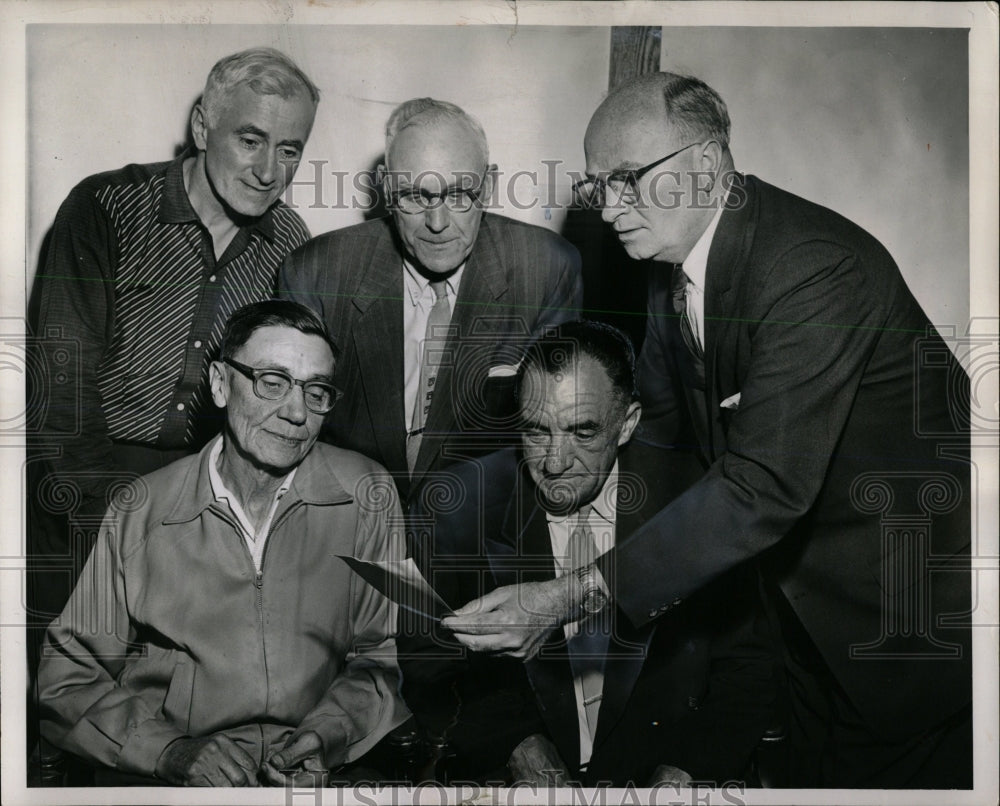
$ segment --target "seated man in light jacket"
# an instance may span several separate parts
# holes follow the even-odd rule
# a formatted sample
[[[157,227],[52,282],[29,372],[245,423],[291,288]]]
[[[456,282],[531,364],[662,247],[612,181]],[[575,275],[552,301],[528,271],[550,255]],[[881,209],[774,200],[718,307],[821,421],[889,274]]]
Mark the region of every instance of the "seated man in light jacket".
[[[43,734],[55,744],[103,768],[177,785],[241,786],[284,783],[297,772],[323,771],[359,758],[409,715],[398,695],[394,605],[356,576],[337,554],[379,561],[403,557],[401,517],[393,483],[378,464],[355,453],[315,442],[323,420],[339,395],[331,384],[336,353],[323,324],[308,309],[288,301],[264,301],[237,310],[226,325],[220,356],[210,367],[211,392],[216,405],[225,408],[225,431],[201,451],[142,478],[110,507],[94,551],[66,609],[47,634],[39,676]]]

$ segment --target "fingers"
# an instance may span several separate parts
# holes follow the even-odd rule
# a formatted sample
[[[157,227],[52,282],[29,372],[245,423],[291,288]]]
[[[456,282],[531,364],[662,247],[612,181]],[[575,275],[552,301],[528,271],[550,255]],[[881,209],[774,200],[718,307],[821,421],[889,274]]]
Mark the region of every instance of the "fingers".
[[[313,786],[322,786],[318,777],[327,772],[322,757],[322,741],[319,735],[312,731],[307,731],[296,738],[279,751],[272,753],[264,763],[262,770],[265,779],[270,785],[285,786],[291,781],[292,785]]]
[[[306,731],[298,736],[278,752],[271,754],[268,760],[276,769],[287,769],[298,765],[306,758],[312,756],[318,756],[322,749],[322,741],[318,734],[313,731]]]
[[[454,615],[459,617],[474,616],[478,614],[484,614],[496,608],[503,603],[509,598],[510,592],[515,586],[506,586],[497,589],[477,599],[472,600],[454,611]],[[454,617],[448,617],[441,622],[443,626],[445,621]]]
[[[272,765],[271,761],[269,760],[264,762],[261,768],[261,773],[266,783],[271,786],[282,787],[286,786],[287,777]]]
[[[219,736],[215,738],[219,752],[218,757],[218,768],[224,776],[226,780],[214,785],[248,786],[256,783],[257,765],[253,758],[228,737]]]

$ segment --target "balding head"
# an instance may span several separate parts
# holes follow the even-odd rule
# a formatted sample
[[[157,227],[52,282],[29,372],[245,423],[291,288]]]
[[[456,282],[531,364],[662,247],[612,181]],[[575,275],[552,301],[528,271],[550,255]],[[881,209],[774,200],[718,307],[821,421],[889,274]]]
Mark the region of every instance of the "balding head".
[[[385,197],[392,211],[396,230],[407,257],[417,271],[432,279],[441,279],[458,270],[473,250],[483,215],[483,206],[492,194],[492,177],[489,171],[486,137],[479,123],[462,109],[452,104],[428,98],[418,98],[402,103],[390,116],[386,129],[386,162],[381,167]]]
[[[456,105],[448,102],[426,97],[410,99],[396,107],[386,124],[385,154],[387,162],[392,169],[391,154],[396,137],[402,132],[408,129],[418,130],[410,132],[410,136],[433,137],[435,133],[446,131],[457,139],[467,142],[469,148],[475,149],[483,166],[489,162],[488,147],[485,133],[478,120]]]
[[[729,150],[729,117],[724,103],[712,89],[698,79],[665,72],[641,76],[615,89],[594,113],[585,137],[586,169],[604,218],[613,228],[630,257],[681,264],[708,227],[724,197],[733,166]]]
[[[614,89],[595,112],[588,128],[586,142],[590,140],[593,133],[606,135],[624,128],[646,128],[663,131],[668,126],[680,141],[716,140],[724,150],[729,146],[730,121],[726,104],[716,92],[699,79],[667,72],[660,72],[640,76]]]

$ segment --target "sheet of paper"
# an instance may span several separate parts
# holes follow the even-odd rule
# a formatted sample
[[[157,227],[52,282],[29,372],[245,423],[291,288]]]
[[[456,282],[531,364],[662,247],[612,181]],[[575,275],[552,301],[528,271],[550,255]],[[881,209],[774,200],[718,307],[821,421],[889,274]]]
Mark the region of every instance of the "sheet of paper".
[[[435,621],[453,614],[451,610],[441,597],[432,589],[420,572],[412,558],[407,558],[402,561],[367,561],[343,555],[336,555],[343,560],[361,577],[399,606]]]

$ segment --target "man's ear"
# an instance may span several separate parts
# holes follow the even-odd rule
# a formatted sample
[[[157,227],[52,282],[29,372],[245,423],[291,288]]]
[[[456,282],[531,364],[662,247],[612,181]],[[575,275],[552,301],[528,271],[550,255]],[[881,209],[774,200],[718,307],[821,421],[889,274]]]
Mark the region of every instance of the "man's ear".
[[[641,405],[638,401],[634,401],[628,407],[618,441],[618,445],[621,446],[627,443],[631,437],[641,418],[642,409]]]
[[[703,147],[700,160],[699,170],[709,173],[716,177],[723,164],[724,156],[724,151],[720,143],[714,139],[708,141]]]
[[[496,164],[492,164],[487,167],[479,194],[479,201],[481,206],[488,206],[493,197],[494,177],[497,170]]]
[[[197,103],[192,111],[191,118],[191,130],[193,142],[198,150],[205,151],[207,147],[207,130],[208,128],[206,112],[202,103]]]
[[[224,409],[228,401],[228,390],[225,366],[221,361],[214,361],[210,363],[209,374],[210,387],[212,398],[216,406]]]

